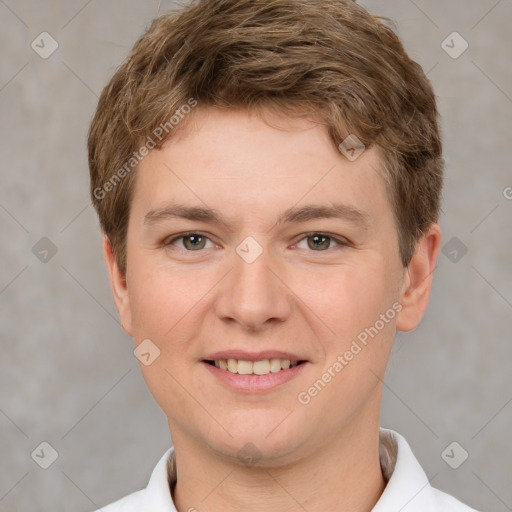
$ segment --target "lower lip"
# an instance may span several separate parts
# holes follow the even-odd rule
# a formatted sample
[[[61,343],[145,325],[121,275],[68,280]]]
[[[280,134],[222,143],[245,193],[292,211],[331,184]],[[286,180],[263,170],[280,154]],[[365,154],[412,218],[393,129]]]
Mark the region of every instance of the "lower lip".
[[[249,375],[235,374],[228,371],[218,368],[203,361],[202,363],[211,374],[220,380],[229,387],[238,391],[251,393],[254,392],[262,392],[271,390],[291,380],[300,374],[308,363],[304,362],[288,369],[277,372],[264,375]]]

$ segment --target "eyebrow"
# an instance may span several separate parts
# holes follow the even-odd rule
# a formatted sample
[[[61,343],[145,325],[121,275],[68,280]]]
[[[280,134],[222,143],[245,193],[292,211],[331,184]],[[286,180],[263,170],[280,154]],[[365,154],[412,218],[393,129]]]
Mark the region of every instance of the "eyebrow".
[[[336,204],[332,205],[308,205],[300,207],[293,207],[288,209],[279,216],[276,225],[304,222],[324,218],[336,218],[346,220],[365,228],[368,226],[369,220],[368,214],[352,206],[341,204]],[[170,218],[180,218],[195,221],[199,221],[229,225],[228,221],[217,211],[213,209],[205,207],[184,205],[185,204],[169,204],[160,208],[152,209],[145,215],[144,222],[145,225],[152,225]]]

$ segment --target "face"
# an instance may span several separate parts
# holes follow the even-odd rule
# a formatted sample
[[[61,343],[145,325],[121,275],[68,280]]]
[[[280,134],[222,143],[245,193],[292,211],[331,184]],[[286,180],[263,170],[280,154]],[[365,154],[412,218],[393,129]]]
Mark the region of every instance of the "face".
[[[396,329],[410,330],[419,321],[426,302],[412,298],[411,285],[416,278],[400,264],[397,232],[382,173],[382,159],[377,149],[369,148],[353,162],[336,149],[324,127],[307,120],[295,120],[266,112],[268,122],[242,111],[197,108],[186,134],[149,153],[138,168],[128,226],[126,284],[121,280],[114,260],[106,252],[115,298],[125,330],[133,336],[137,346],[145,339],[146,364],[140,363],[147,385],[168,418],[173,440],[184,437],[227,457],[235,457],[251,442],[261,456],[269,460],[292,460],[300,453],[313,453],[344,432],[370,421],[378,422],[381,384]],[[436,254],[436,244],[424,243],[419,253],[418,266],[426,273]]]

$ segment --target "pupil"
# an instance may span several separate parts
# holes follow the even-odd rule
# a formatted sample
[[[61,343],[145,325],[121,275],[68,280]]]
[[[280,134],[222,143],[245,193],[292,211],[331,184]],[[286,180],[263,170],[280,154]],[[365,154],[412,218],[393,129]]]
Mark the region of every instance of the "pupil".
[[[310,248],[315,249],[327,249],[329,246],[329,237],[321,235],[310,236],[309,240],[314,240],[308,244]],[[199,235],[190,235],[184,239],[189,241],[188,245],[194,248],[200,247],[201,249],[204,244],[203,237]]]
[[[190,235],[184,239],[190,243],[184,245],[188,245],[193,248],[197,248],[197,247],[201,248],[201,243],[205,241],[202,240],[203,237],[196,235]]]
[[[321,235],[316,235],[309,238],[313,240],[313,242],[309,243],[309,247],[313,249],[315,249],[322,248],[320,249],[328,248],[329,244],[329,237],[328,237]],[[318,241],[322,240],[319,245],[317,242],[320,242]]]

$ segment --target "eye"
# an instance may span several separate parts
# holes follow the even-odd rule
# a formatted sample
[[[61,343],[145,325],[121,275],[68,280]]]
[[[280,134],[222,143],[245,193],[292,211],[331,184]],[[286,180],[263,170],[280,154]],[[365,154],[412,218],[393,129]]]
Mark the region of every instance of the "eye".
[[[199,232],[187,232],[166,239],[163,243],[164,246],[179,246],[177,242],[181,243],[181,248],[189,252],[197,252],[205,248],[213,247],[214,245],[208,237]],[[306,234],[296,245],[299,249],[301,243],[306,242],[308,248],[316,252],[324,252],[332,248],[333,242],[339,246],[348,246],[349,242],[345,239],[332,236],[328,234],[316,232]],[[207,242],[212,244],[208,247]]]
[[[182,242],[182,248],[188,251],[198,251],[205,248],[207,241],[209,241],[211,245],[213,243],[206,236],[201,233],[193,232],[188,232],[167,239],[163,242],[164,246],[173,245],[179,240],[183,241]]]
[[[349,244],[346,240],[322,233],[307,233],[300,241],[297,245],[300,249],[299,244],[303,242],[303,241],[307,241],[308,248],[314,251],[319,252],[325,251],[331,248],[331,243],[334,242],[339,246],[348,246]]]

